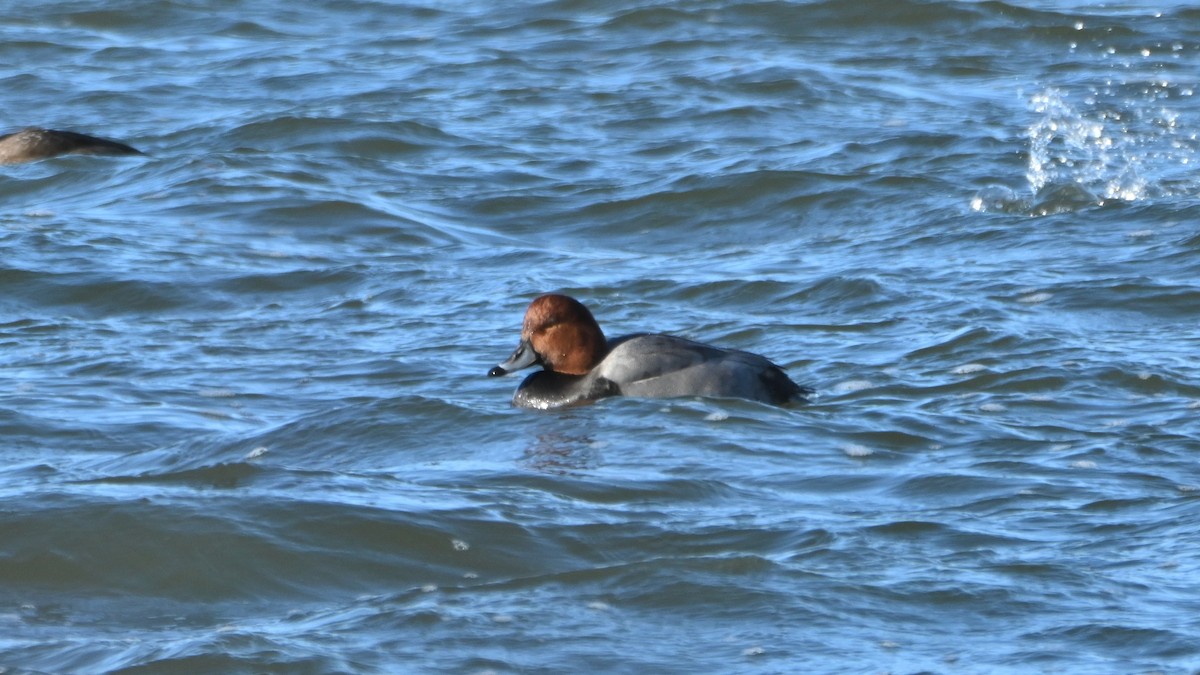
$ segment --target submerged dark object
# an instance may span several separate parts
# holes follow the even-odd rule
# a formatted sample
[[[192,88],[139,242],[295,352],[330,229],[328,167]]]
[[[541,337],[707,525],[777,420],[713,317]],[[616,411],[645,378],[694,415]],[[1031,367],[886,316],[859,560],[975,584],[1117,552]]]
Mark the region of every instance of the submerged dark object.
[[[38,128],[35,127],[0,136],[0,165],[22,163],[67,154],[114,155],[139,155],[144,153],[126,144],[76,132]]]

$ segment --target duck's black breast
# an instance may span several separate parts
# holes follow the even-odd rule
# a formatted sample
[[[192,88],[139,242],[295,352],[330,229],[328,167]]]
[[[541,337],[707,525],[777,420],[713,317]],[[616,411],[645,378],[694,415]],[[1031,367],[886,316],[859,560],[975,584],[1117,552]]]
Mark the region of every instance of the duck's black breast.
[[[570,375],[547,371],[538,371],[527,376],[514,394],[512,404],[518,407],[547,409],[580,404],[608,397],[621,395],[621,391],[617,384],[610,380],[592,375]]]

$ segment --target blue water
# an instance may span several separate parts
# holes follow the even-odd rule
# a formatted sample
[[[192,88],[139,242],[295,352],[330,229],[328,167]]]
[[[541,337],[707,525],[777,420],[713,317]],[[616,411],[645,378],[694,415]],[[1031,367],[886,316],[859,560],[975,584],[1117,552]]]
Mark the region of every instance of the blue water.
[[[0,34],[0,133],[34,125],[82,131],[135,145],[147,157],[62,157],[0,168],[0,662],[5,673],[911,673],[1193,673],[1200,670],[1200,198],[1200,12],[1184,3],[836,2],[224,2],[46,2],[5,8]],[[548,414],[509,407],[518,379],[484,377],[515,346],[526,303],[543,291],[566,292],[587,303],[610,336],[653,329],[766,355],[818,392],[810,405],[781,408],[737,400],[613,400]]]

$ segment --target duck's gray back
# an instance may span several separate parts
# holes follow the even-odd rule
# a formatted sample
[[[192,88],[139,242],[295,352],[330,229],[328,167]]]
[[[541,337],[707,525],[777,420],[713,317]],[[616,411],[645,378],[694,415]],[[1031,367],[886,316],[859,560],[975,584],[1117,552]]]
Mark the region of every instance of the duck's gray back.
[[[780,368],[762,356],[744,351],[721,349],[682,338],[663,335],[637,335],[613,340],[610,352],[594,374],[616,383],[625,396],[651,397],[702,396],[743,398],[772,403],[782,403],[801,396],[805,390],[792,382]]]

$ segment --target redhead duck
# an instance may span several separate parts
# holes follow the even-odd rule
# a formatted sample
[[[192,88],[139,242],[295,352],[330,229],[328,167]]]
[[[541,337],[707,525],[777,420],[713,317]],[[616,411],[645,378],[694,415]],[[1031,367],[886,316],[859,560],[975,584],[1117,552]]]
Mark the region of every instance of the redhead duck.
[[[736,397],[776,404],[804,400],[810,389],[795,384],[780,368],[761,355],[715,347],[682,338],[658,334],[637,334],[606,340],[591,312],[577,300],[561,294],[547,294],[534,299],[525,313],[520,342],[510,359],[490,369],[488,376],[500,376],[539,363],[544,370],[529,375],[518,388],[512,400],[514,406],[545,409],[592,401],[611,396],[663,397],[697,396]]]
[[[69,131],[52,130],[39,128],[29,128],[5,135],[0,136],[0,165],[13,164],[47,158],[63,154],[89,154],[120,155],[143,154],[135,148],[118,142]]]

